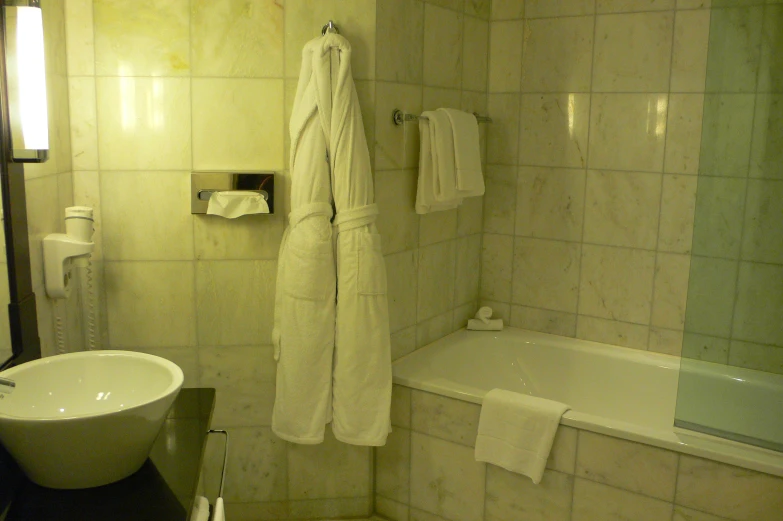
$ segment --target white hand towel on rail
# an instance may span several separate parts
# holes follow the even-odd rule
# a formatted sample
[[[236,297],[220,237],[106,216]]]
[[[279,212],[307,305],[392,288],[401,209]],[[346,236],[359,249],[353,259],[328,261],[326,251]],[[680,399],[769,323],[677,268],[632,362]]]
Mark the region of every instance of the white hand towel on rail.
[[[419,119],[420,137],[420,152],[419,173],[416,204],[416,212],[422,214],[453,209],[460,205],[463,199],[456,194],[456,186],[453,143],[453,138],[448,117],[445,113],[438,114],[434,111],[427,111],[422,114],[423,118]],[[451,191],[447,186],[443,191],[441,180],[447,177],[447,172],[451,172]]]
[[[481,410],[478,434],[475,447],[475,459],[493,464],[513,472],[529,476],[536,485],[541,481],[561,417],[570,407],[559,402],[499,389],[493,389],[484,398]]]
[[[485,188],[481,164],[478,124],[475,115],[462,111],[449,108],[441,108],[437,112],[444,112],[449,118],[452,130],[456,172],[456,188],[462,197],[475,196],[480,196],[484,194]]]

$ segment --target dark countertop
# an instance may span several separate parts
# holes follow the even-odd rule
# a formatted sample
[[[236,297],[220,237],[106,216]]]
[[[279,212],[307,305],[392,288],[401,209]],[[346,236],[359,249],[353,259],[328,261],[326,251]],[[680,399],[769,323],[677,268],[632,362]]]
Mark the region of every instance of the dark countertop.
[[[100,487],[78,490],[56,490],[37,486],[22,475],[17,476],[18,485],[6,517],[7,521],[185,521],[189,519],[199,480],[202,459],[215,399],[215,390],[204,388],[181,390],[146,462],[138,472],[118,482]],[[0,463],[9,466],[6,454],[0,454]]]

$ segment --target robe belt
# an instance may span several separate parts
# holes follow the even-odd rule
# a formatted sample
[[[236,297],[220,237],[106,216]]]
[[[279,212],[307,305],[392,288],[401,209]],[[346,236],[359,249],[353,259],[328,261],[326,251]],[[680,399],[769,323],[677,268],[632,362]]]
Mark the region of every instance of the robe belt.
[[[331,204],[322,202],[318,203],[310,203],[302,205],[289,213],[289,228],[293,228],[306,218],[313,216],[320,215],[330,219],[333,214],[333,210]]]
[[[333,221],[333,225],[336,229],[338,234],[342,232],[355,229],[375,223],[379,210],[377,204],[372,204],[338,212]]]

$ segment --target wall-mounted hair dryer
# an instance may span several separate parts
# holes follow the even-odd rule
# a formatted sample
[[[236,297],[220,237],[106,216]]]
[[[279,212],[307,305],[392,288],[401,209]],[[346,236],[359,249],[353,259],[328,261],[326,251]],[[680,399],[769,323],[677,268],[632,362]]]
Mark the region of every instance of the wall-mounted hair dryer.
[[[89,262],[89,257],[94,248],[93,236],[93,209],[88,207],[74,206],[65,209],[65,234],[56,233],[46,236],[43,240],[45,286],[48,297],[55,299],[68,297],[71,289],[70,280],[72,266],[87,266]]]

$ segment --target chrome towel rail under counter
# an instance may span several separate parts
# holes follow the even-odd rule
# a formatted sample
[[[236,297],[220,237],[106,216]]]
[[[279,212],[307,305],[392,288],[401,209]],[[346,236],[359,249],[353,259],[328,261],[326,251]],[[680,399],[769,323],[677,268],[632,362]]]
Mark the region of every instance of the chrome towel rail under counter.
[[[421,119],[429,119],[424,116],[415,115],[415,114],[406,113],[398,109],[394,109],[392,114],[392,118],[395,125],[402,125],[407,122],[414,121]],[[479,123],[483,122],[490,123],[492,122],[492,118],[485,116],[480,115],[474,112],[473,114],[476,118]]]

